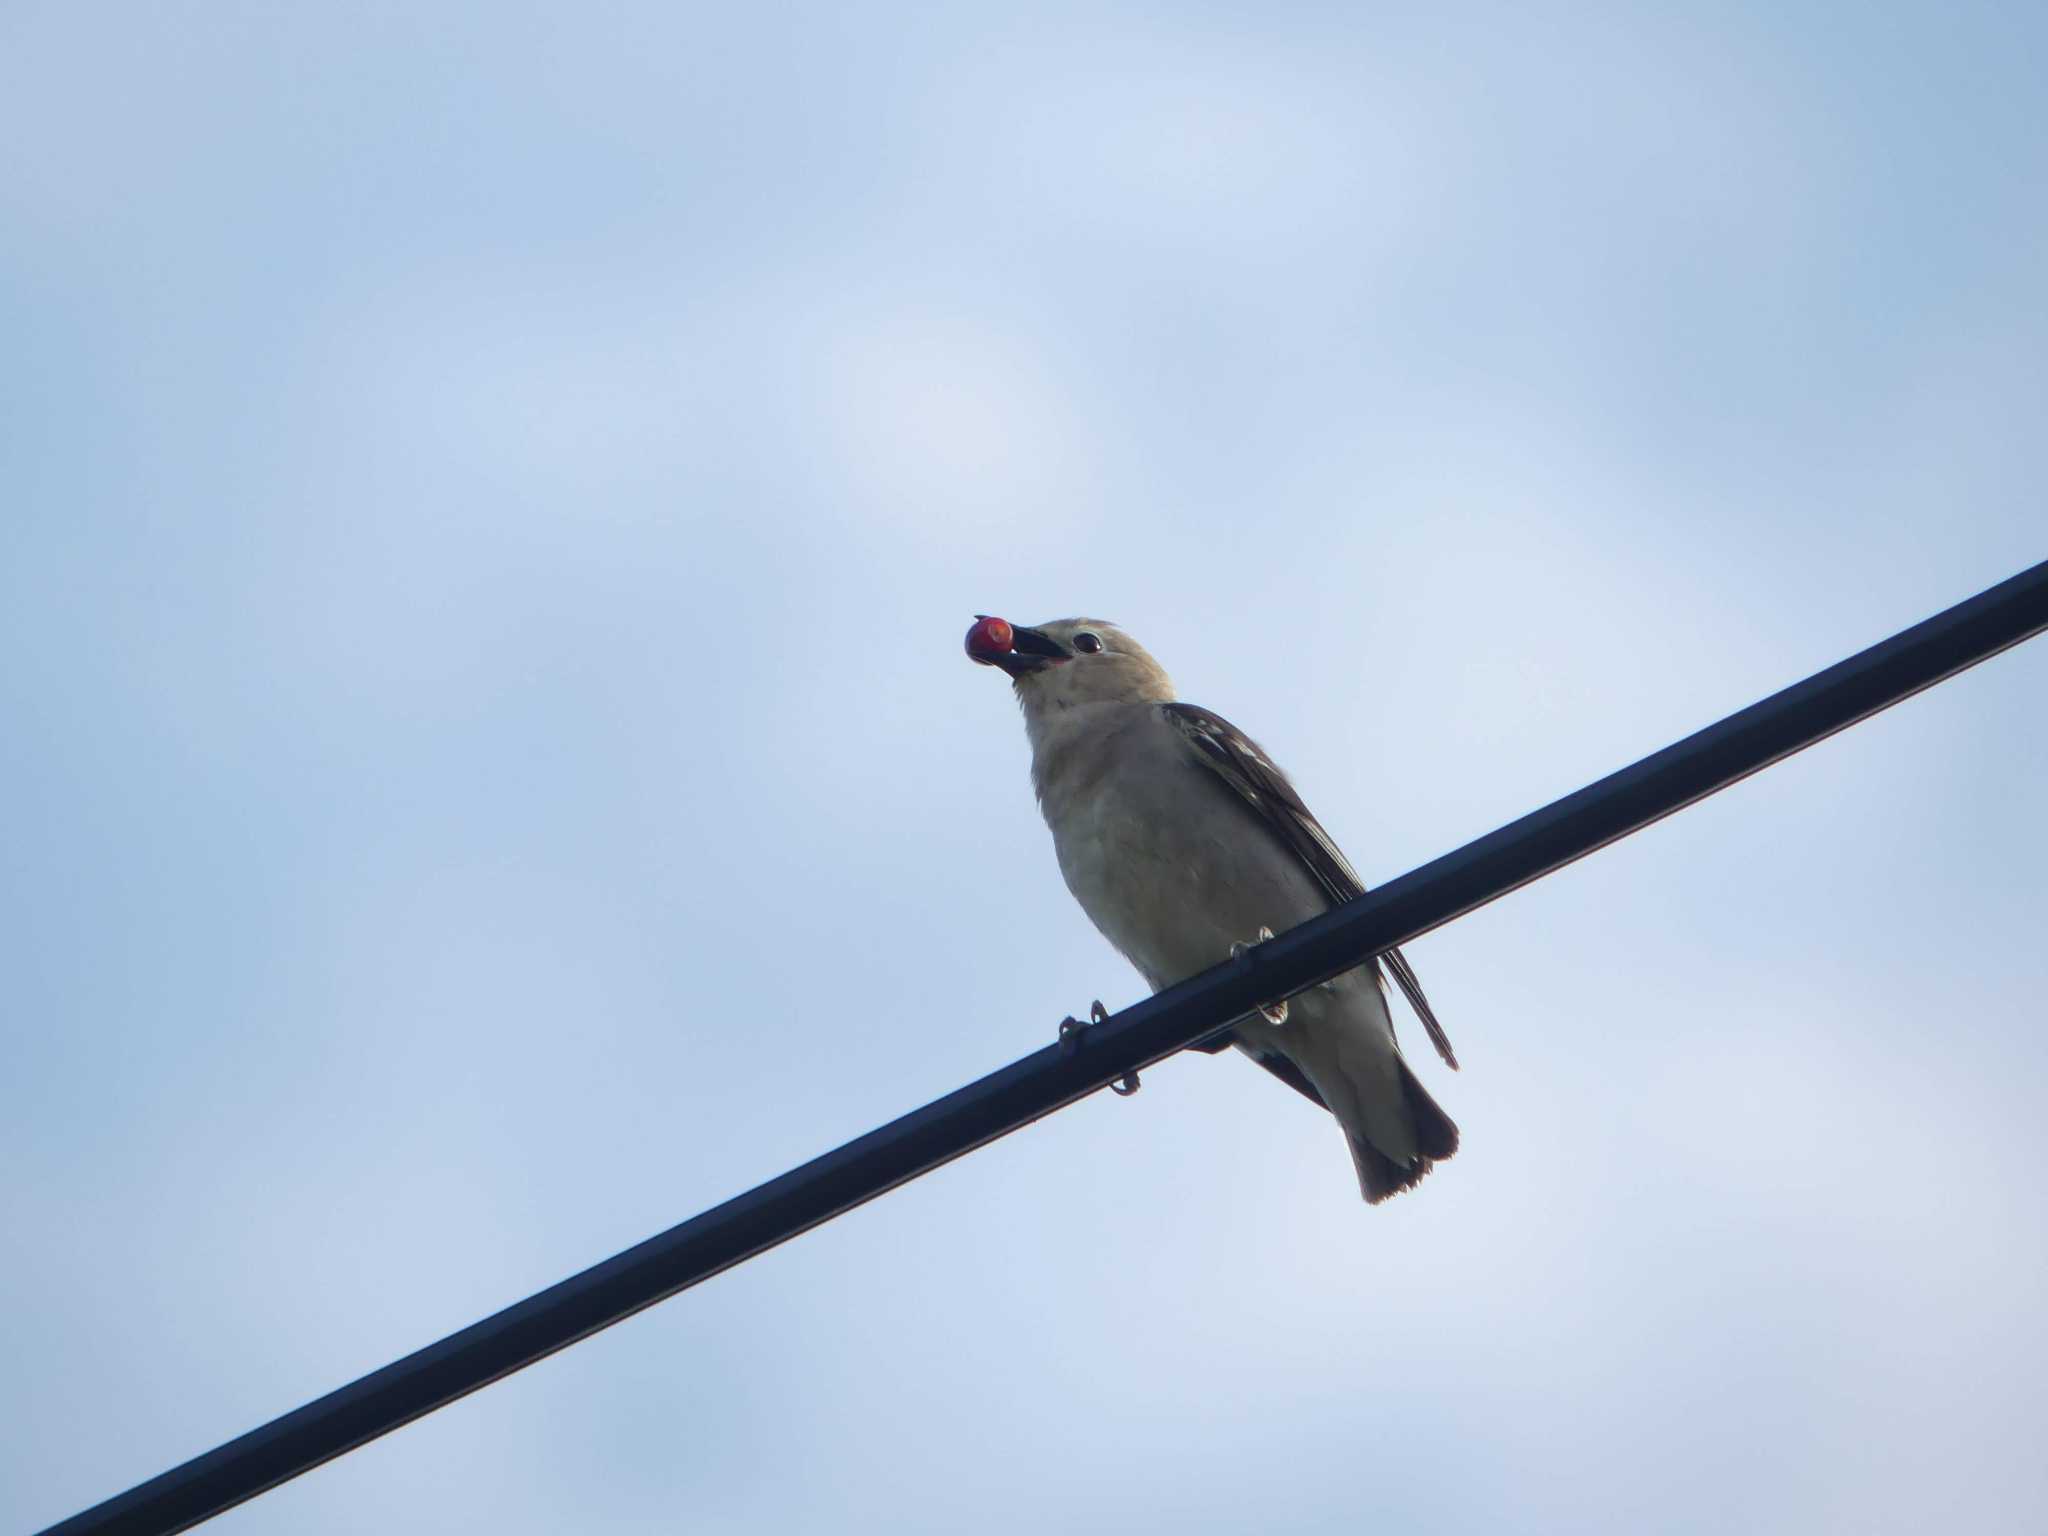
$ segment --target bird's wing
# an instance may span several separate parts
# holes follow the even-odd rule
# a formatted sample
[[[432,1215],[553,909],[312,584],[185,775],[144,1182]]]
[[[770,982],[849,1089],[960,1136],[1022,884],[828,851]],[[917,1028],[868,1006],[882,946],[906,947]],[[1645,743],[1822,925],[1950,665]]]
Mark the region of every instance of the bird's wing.
[[[1216,713],[1189,704],[1171,703],[1161,706],[1168,720],[1181,732],[1197,759],[1233,791],[1240,802],[1290,849],[1323,887],[1333,906],[1365,894],[1364,883],[1282,773],[1255,743]],[[1379,956],[1411,1005],[1440,1056],[1454,1071],[1459,1066],[1453,1050],[1410,965],[1397,947]]]

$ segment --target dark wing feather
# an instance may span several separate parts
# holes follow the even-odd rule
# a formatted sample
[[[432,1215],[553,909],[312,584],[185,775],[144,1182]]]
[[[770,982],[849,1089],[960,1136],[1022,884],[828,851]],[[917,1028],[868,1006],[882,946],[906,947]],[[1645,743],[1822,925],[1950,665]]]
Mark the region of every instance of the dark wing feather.
[[[1250,1057],[1259,1065],[1306,1097],[1318,1107],[1328,1110],[1327,1104],[1303,1072],[1290,1058],[1280,1054],[1265,1054]]]
[[[1365,893],[1363,882],[1281,772],[1255,743],[1214,712],[1182,702],[1162,705],[1167,718],[1183,733],[1199,760],[1235,792],[1240,801],[1302,861],[1324,889],[1334,907]],[[1395,947],[1380,957],[1413,1007],[1435,1049],[1450,1067],[1457,1069],[1456,1056],[1406,957]]]
[[[1327,1109],[1326,1103],[1298,1066],[1284,1055],[1247,1053],[1251,1059],[1321,1108]],[[1194,1043],[1190,1049],[1213,1055],[1229,1049],[1239,1043],[1236,1030],[1227,1028]]]
[[[1388,950],[1381,958],[1422,1024],[1428,1037],[1441,1057],[1452,1070],[1457,1070],[1459,1065],[1447,1035],[1424,994],[1418,978],[1400,948]]]

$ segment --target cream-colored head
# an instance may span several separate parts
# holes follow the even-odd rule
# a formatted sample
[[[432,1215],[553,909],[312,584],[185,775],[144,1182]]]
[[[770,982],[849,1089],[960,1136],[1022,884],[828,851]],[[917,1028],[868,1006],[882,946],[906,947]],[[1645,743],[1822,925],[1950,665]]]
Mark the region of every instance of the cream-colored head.
[[[1011,626],[1009,648],[970,644],[969,654],[978,662],[999,667],[1009,675],[1027,717],[1098,704],[1170,701],[1174,696],[1173,684],[1163,668],[1141,645],[1114,624],[1097,619],[1071,618],[1026,628]],[[984,621],[976,631],[985,634],[987,625],[1002,621]]]

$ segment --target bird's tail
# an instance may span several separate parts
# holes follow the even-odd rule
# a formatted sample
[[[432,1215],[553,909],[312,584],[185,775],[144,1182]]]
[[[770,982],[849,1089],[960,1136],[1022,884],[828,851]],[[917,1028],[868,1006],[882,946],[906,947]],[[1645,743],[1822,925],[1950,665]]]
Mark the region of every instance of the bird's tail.
[[[1450,1158],[1458,1149],[1459,1133],[1455,1124],[1436,1103],[1402,1059],[1394,1058],[1401,1100],[1412,1132],[1417,1155],[1410,1162],[1397,1161],[1374,1145],[1366,1136],[1353,1130],[1347,1136],[1365,1200],[1374,1205],[1418,1184],[1438,1161]]]

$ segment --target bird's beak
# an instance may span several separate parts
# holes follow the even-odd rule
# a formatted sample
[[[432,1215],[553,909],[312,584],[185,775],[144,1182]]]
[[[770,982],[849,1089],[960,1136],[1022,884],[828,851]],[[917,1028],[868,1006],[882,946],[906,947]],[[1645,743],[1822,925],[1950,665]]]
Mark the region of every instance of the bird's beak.
[[[1014,680],[1071,659],[1071,654],[1058,642],[1042,632],[1031,628],[1013,628],[1010,648],[1006,651],[988,647],[970,649],[969,655],[978,663],[999,667]]]

